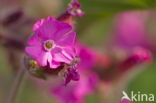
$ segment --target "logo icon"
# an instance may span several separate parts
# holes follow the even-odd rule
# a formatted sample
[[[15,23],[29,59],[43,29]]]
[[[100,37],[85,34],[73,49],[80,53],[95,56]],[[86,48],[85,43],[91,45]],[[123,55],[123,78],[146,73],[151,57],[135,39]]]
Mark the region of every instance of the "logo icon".
[[[129,95],[124,91],[122,91],[123,96],[122,96],[121,100],[126,100],[131,101],[135,102],[133,101],[138,102],[136,101],[141,101],[144,102],[142,101],[150,102],[154,101],[154,94],[150,93],[152,94],[141,93],[140,91],[137,92],[131,91]]]
[[[125,91],[122,91],[123,97],[120,99],[122,100],[126,99],[130,101],[131,101],[131,100]]]

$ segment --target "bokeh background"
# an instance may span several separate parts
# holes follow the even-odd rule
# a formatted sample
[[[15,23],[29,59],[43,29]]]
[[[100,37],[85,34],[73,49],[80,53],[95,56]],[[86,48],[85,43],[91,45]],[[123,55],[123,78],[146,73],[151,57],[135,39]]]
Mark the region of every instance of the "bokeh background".
[[[156,66],[155,57],[156,51],[155,53],[156,47],[156,14],[155,9],[156,11],[156,0],[79,0],[82,6],[82,9],[85,13],[84,17],[76,19],[77,31],[78,37],[80,41],[93,48],[103,53],[108,54],[112,52],[112,49],[110,49],[111,42],[114,40],[115,35],[117,31],[115,29],[117,25],[116,19],[119,18],[119,14],[130,12],[134,12],[145,13],[147,21],[144,23],[145,29],[144,31],[146,36],[149,40],[151,45],[155,45],[152,49],[153,59],[150,63],[137,67],[134,69],[129,71],[123,78],[127,78],[125,83],[122,85],[125,91],[129,93],[132,91],[139,91],[142,93],[148,93],[146,94],[153,93],[156,97]],[[22,35],[26,35],[32,32],[32,26],[34,22],[40,18],[50,16],[58,17],[57,16],[64,12],[67,5],[70,0],[0,0],[0,23],[12,12],[18,11],[22,10],[24,13],[24,17],[14,25],[10,26],[3,26],[5,27],[0,26],[0,34],[6,33],[10,36],[18,39],[23,38],[20,40],[25,40]],[[16,68],[18,68],[18,64],[20,60],[21,53],[17,50],[13,50],[9,47],[3,46],[5,45],[0,45],[0,103],[5,103],[11,86],[13,82],[15,76]],[[54,97],[47,92],[46,86],[38,85],[35,84],[28,73],[23,83],[21,91],[19,94],[19,103],[57,103]],[[123,84],[120,80],[112,87],[113,89],[110,95],[109,100],[113,103],[117,103],[113,101],[120,99],[122,95],[122,89],[117,88],[119,84]],[[87,96],[86,97],[86,103],[101,103],[100,101],[103,97],[98,95],[98,93],[94,92]],[[144,18],[144,16],[140,16],[140,19]],[[128,31],[130,27],[125,27]],[[0,38],[0,42],[3,44],[3,42]],[[141,103],[147,103],[145,102],[138,102]],[[128,18],[131,19],[131,16]],[[21,29],[21,27],[25,29]],[[119,52],[118,50],[115,52]],[[156,101],[152,103],[156,103]]]

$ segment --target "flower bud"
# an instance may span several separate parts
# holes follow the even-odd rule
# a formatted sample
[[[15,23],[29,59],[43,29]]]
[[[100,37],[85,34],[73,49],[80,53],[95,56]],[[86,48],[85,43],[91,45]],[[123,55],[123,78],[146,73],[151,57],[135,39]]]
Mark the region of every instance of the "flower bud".
[[[24,61],[26,67],[29,73],[34,76],[38,78],[43,79],[45,80],[46,78],[45,74],[42,67],[40,66],[39,65],[37,61],[28,56],[25,56]]]

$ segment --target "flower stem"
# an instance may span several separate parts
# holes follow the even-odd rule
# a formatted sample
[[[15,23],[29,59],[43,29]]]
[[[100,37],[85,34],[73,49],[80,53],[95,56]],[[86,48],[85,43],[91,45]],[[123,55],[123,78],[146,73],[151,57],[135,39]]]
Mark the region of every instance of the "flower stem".
[[[15,76],[15,80],[11,88],[9,96],[7,103],[15,103],[16,97],[20,88],[23,78],[24,78],[25,70],[24,68],[20,68],[17,73],[16,78]]]

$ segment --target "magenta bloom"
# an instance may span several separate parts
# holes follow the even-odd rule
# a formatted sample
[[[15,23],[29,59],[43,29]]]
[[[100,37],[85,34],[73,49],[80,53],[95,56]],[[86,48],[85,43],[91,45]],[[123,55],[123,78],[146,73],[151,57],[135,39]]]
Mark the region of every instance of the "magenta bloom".
[[[52,87],[52,91],[51,91],[54,96],[55,96],[59,103],[85,103],[84,101],[84,97],[89,94],[94,90],[96,85],[97,79],[96,75],[92,74],[90,74],[86,76],[83,75],[79,81],[75,83],[74,82],[69,84],[70,85],[64,86],[63,86],[60,84],[58,84]]]
[[[133,103],[131,101],[127,99],[124,99],[119,102],[120,103]]]
[[[72,0],[72,1],[68,6],[67,11],[70,15],[80,17],[82,17],[84,14],[83,10],[82,12],[80,8],[82,7],[81,6],[79,2],[77,1],[79,0]]]
[[[73,82],[67,85],[68,86],[63,86],[59,83],[60,84],[54,84],[52,88],[52,92],[59,102],[60,103],[85,103],[85,97],[94,91],[97,85],[98,79],[99,79],[97,75],[92,70],[92,69],[94,66],[94,58],[93,51],[85,46],[78,44],[77,47],[78,54],[80,58],[80,62],[78,66],[79,70],[79,72],[81,76],[80,80],[77,82]],[[75,80],[79,79],[79,75],[77,74],[77,70],[73,68],[71,69],[69,69],[68,76],[66,79],[66,83],[71,80]],[[73,65],[76,66],[78,65]]]
[[[77,50],[80,60],[79,66],[79,70],[84,71],[82,72],[87,71],[91,71],[91,70],[95,64],[95,55],[93,54],[95,54],[93,50],[92,49],[87,47],[88,46],[83,45],[80,43],[78,44],[77,42],[77,46],[76,44],[78,50]]]
[[[57,21],[57,20],[52,17],[49,16],[48,18],[44,19],[42,19],[35,24],[33,29],[35,33],[33,37],[28,41],[29,46],[26,47],[26,52],[42,66],[46,66],[48,65],[52,68],[57,68],[60,64],[61,62],[69,64],[73,59],[74,57],[71,56],[76,56],[75,52],[73,52],[74,45],[75,41],[76,34],[75,32],[71,32],[72,28],[69,24],[62,22]],[[73,55],[70,55],[71,54]]]
[[[78,64],[73,65],[71,68],[68,69],[64,76],[65,78],[65,85],[67,85],[71,80],[76,81],[78,81],[80,78],[80,76],[77,70],[77,66],[76,65]]]
[[[119,70],[123,72],[124,72],[130,69],[131,68],[136,66],[140,64],[150,62],[152,59],[152,55],[150,51],[146,49],[142,48],[135,48],[132,53],[129,57],[126,57],[128,58],[124,60],[119,66]]]
[[[145,29],[146,31],[145,25],[147,21],[147,16],[148,16],[147,12],[131,11],[127,12],[125,12],[118,15],[116,20],[116,24],[115,39],[115,45],[116,45],[124,49],[132,49],[134,47],[140,46],[144,46],[144,45],[146,41],[146,34]]]

